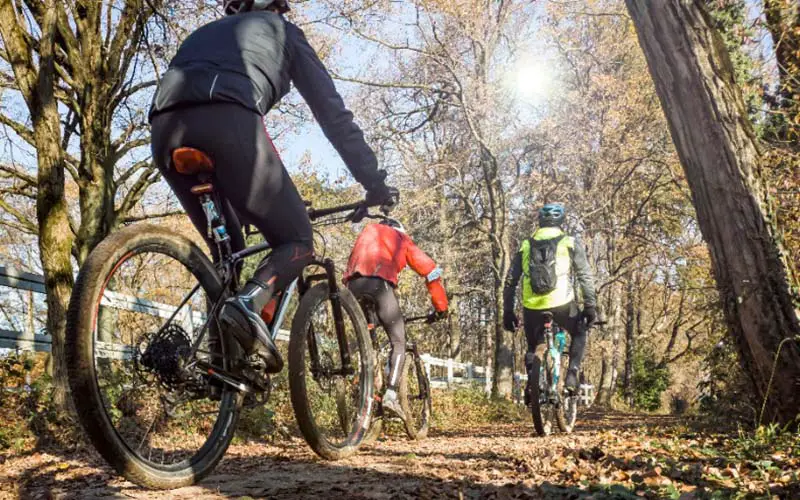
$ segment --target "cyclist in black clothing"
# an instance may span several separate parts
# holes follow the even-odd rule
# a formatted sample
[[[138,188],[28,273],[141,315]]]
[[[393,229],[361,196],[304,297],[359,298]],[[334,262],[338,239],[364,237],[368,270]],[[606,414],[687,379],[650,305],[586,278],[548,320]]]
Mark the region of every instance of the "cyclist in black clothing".
[[[369,204],[392,204],[397,192],[385,184],[385,172],[378,170],[376,158],[336,89],[331,78],[301,29],[282,17],[289,9],[286,0],[224,0],[223,5],[226,16],[197,29],[182,43],[158,85],[149,114],[152,131],[152,150],[154,161],[175,193],[197,229],[206,237],[212,252],[216,253],[216,247],[206,234],[206,220],[197,198],[189,192],[195,181],[176,172],[171,163],[172,152],[179,147],[193,147],[207,153],[215,163],[214,184],[227,201],[224,211],[234,251],[245,247],[241,224],[250,222],[259,229],[273,248],[238,295],[226,301],[219,315],[221,324],[236,337],[248,354],[257,352],[264,358],[269,372],[280,372],[283,362],[259,314],[275,293],[290,283],[313,258],[312,228],[303,202],[264,129],[262,118],[289,90],[291,82],[298,89],[325,133],[357,181],[365,187]]]

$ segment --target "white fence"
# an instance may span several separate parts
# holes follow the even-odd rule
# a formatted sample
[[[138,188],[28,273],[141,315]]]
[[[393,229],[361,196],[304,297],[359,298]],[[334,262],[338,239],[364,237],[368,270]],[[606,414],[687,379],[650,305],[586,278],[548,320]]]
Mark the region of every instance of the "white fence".
[[[422,353],[421,358],[433,388],[451,388],[461,385],[477,385],[483,387],[486,392],[490,392],[492,379],[486,367],[456,361],[452,359],[441,359]],[[51,335],[31,331],[21,332],[0,329],[0,348],[22,351],[51,352]],[[172,306],[108,291],[104,295],[102,304],[121,309],[135,311],[169,319],[176,309]],[[0,266],[0,285],[37,293],[45,293],[44,280],[42,276]],[[101,347],[109,358],[127,358],[130,354],[127,346],[109,344]],[[513,399],[522,402],[522,388],[527,378],[526,374],[514,373]],[[581,384],[580,389],[581,403],[589,407],[594,399],[593,385]],[[198,312],[190,312],[177,320],[181,321],[204,322],[204,315]],[[281,341],[289,341],[289,331],[280,329],[276,338]]]
[[[475,385],[483,387],[486,392],[490,392],[492,381],[491,375],[485,366],[477,366],[470,363],[463,363],[450,359],[437,358],[427,354],[421,354],[421,358],[432,387],[437,388],[450,388],[462,385]],[[513,385],[512,396],[514,400],[521,403],[524,385],[528,378],[526,374],[515,373],[513,377]],[[594,387],[590,384],[581,384],[579,391],[580,403],[588,408],[594,402]]]

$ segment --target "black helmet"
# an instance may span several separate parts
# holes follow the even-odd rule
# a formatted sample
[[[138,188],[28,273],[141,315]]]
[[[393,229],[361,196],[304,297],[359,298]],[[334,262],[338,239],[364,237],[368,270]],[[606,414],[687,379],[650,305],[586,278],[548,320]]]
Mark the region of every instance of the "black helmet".
[[[229,15],[245,12],[265,10],[272,6],[276,7],[279,13],[283,14],[290,11],[287,0],[222,0],[224,14]]]
[[[380,224],[386,225],[393,228],[402,233],[406,232],[403,226],[398,220],[386,217],[381,220]]]
[[[540,227],[556,227],[561,225],[565,218],[565,210],[563,204],[559,203],[550,203],[543,206],[539,211],[538,215]]]

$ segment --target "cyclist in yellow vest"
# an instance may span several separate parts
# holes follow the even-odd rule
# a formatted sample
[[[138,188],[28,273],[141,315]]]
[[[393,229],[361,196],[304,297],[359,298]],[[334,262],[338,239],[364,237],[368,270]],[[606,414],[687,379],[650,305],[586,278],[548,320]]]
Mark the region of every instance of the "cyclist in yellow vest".
[[[544,341],[544,329],[543,312],[552,312],[555,323],[567,331],[572,339],[569,355],[570,359],[565,385],[572,392],[578,387],[578,375],[587,339],[587,327],[597,320],[596,295],[593,282],[593,275],[587,260],[585,249],[577,239],[564,233],[561,227],[565,218],[564,206],[558,203],[550,203],[541,208],[538,215],[539,227],[532,236],[524,241],[514,258],[505,282],[504,295],[504,329],[514,332],[520,324],[514,312],[515,293],[519,280],[523,276],[523,320],[528,346],[526,357],[526,368],[530,372],[536,346]],[[583,302],[583,312],[578,310],[572,277],[580,284]],[[529,398],[526,388],[526,405]]]

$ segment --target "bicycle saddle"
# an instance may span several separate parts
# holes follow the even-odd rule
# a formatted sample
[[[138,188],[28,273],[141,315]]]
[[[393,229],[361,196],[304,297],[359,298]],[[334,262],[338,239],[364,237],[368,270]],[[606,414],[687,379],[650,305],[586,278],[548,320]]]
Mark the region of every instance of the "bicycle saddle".
[[[172,153],[172,160],[177,172],[184,175],[193,175],[205,173],[212,173],[214,170],[214,164],[210,157],[204,152],[194,148],[188,147],[176,148]]]

